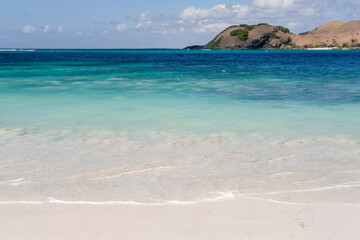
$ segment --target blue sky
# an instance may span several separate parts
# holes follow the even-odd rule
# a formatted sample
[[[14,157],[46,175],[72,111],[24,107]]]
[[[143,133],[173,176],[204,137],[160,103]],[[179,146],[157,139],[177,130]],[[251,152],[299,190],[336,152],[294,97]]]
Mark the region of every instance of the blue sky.
[[[229,25],[245,23],[254,24],[261,22],[285,26],[295,33],[310,30],[320,25],[332,20],[346,21],[360,19],[360,0],[354,0],[251,0],[235,1],[201,0],[195,1],[191,0],[147,0],[116,0],[89,1],[81,0],[46,0],[2,0],[0,4],[0,48],[156,48],[160,47],[173,48],[179,48],[194,44],[204,44],[209,41],[220,31]]]

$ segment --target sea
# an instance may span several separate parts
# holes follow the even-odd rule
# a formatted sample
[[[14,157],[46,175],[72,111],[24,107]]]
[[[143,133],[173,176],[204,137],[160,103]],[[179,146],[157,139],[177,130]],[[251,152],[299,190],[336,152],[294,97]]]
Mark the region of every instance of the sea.
[[[360,183],[360,50],[311,51],[303,50],[205,50],[151,49],[142,50],[28,49],[1,49],[0,54],[0,203],[49,203],[130,204],[187,204],[275,192],[310,191],[345,188],[351,191],[359,191]]]

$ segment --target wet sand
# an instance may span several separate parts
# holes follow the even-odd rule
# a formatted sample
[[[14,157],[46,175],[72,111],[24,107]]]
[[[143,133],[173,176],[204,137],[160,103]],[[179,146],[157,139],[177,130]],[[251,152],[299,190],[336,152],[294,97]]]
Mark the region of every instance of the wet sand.
[[[48,203],[38,204],[0,204],[0,239],[12,240],[27,239],[45,240],[52,239],[75,239],[79,240],[100,239],[149,239],[159,240],[166,239],[179,240],[188,239],[193,240],[208,239],[242,239],[263,240],[314,239],[319,240],[324,239],[358,239],[360,232],[360,206],[356,202],[358,195],[353,188],[327,191],[302,193],[280,194],[275,196],[239,197],[234,199],[185,205],[179,205],[171,204],[158,206],[138,205],[105,205]]]

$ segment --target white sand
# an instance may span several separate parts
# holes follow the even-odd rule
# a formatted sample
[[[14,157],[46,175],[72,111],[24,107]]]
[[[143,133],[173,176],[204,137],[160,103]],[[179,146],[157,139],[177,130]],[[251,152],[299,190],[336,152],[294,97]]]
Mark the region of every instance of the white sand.
[[[331,50],[340,49],[338,48],[331,48],[327,47],[324,47],[320,48],[307,48],[304,50]]]
[[[0,239],[8,240],[31,239],[41,240],[58,239],[72,239],[77,240],[88,239],[124,239],[128,240],[137,239],[171,240],[230,239],[275,240],[302,239],[314,239],[318,240],[339,239],[357,240],[360,236],[360,206],[355,201],[359,201],[358,194],[353,188],[328,191],[297,193],[251,197],[238,197],[234,199],[186,205],[141,206],[135,205],[103,205],[46,203],[42,204],[0,204]],[[293,202],[285,202],[286,199]]]

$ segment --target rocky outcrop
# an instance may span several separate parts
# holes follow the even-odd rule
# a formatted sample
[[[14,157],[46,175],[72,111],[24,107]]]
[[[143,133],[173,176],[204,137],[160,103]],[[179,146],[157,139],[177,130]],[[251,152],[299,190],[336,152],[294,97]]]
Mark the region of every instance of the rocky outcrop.
[[[274,26],[262,23],[255,25],[248,25],[244,24],[231,26],[220,33],[211,41],[205,45],[200,45],[190,46],[185,49],[276,49],[321,48],[360,48],[360,20],[356,20],[349,22],[344,22],[334,21],[321,26],[314,30],[297,35],[290,33],[289,29],[281,26]]]
[[[198,50],[205,49],[205,46],[203,45],[194,45],[186,47],[183,49],[190,50]]]
[[[290,41],[291,41],[288,35],[290,30],[281,26],[274,26],[266,24],[259,24],[257,25],[246,25],[232,26],[226,29],[215,37],[212,41],[207,44],[206,47],[214,49],[250,49],[273,48],[279,48],[281,49],[288,48]]]

